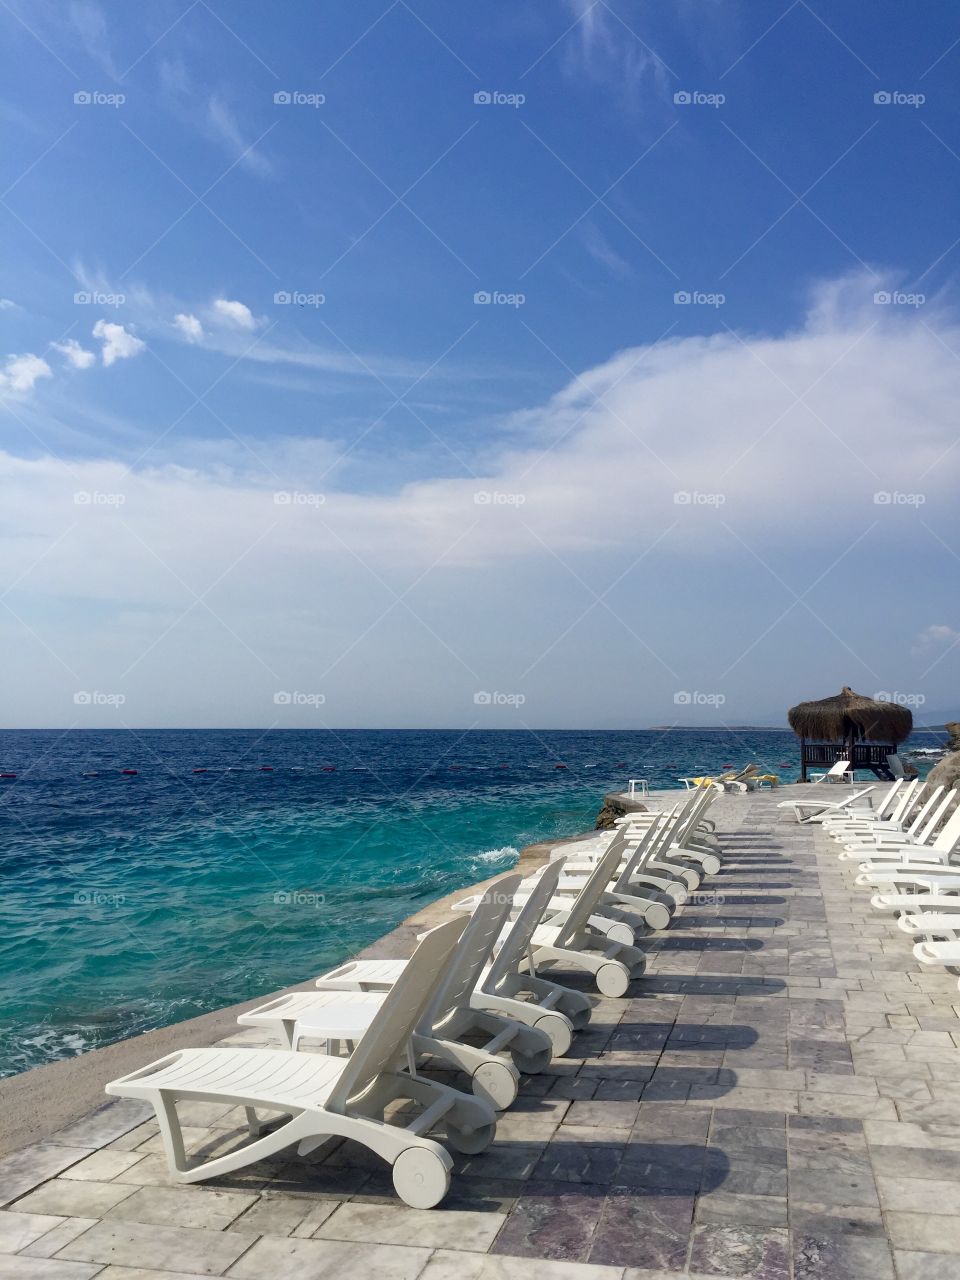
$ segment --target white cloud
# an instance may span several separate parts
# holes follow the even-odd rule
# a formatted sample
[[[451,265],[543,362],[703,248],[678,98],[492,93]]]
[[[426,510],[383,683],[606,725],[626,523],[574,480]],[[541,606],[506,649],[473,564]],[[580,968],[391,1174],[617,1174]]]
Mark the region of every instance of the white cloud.
[[[52,343],[53,348],[61,353],[72,367],[79,370],[90,368],[97,362],[95,353],[81,346],[77,340],[71,338],[61,342]]]
[[[12,300],[4,297],[0,297],[0,312],[15,309],[19,309],[18,304]]]
[[[173,324],[189,342],[196,343],[202,341],[204,334],[203,326],[200,321],[195,315],[187,313],[177,313],[174,318]]]
[[[913,652],[917,655],[922,655],[934,648],[954,644],[960,641],[960,632],[947,624],[931,624],[916,635]]]
[[[250,309],[240,301],[224,299],[216,299],[212,305],[213,312],[223,322],[234,327],[250,331],[256,328],[257,322]]]
[[[125,329],[123,325],[102,320],[97,321],[92,330],[93,336],[102,341],[102,358],[104,366],[109,366],[118,360],[134,357],[145,349],[146,344]]]
[[[467,459],[477,474],[424,476],[411,484],[370,484],[361,453],[352,473],[338,466],[336,440],[266,440],[188,442],[171,465],[127,468],[116,458],[17,457],[0,453],[5,506],[0,562],[36,564],[18,590],[23,617],[84,677],[64,686],[111,688],[131,663],[144,701],[130,700],[131,722],[271,723],[274,689],[315,689],[328,695],[328,723],[466,723],[474,717],[472,690],[497,687],[529,693],[528,724],[554,709],[568,723],[608,723],[626,685],[663,702],[654,722],[670,718],[676,688],[733,690],[719,674],[734,663],[746,697],[789,701],[783,672],[797,688],[830,688],[858,651],[872,662],[882,637],[890,666],[904,662],[919,621],[891,627],[889,584],[918,562],[929,570],[911,582],[911,606],[919,617],[948,618],[951,563],[942,545],[959,546],[955,405],[960,397],[960,325],[928,310],[923,322],[856,302],[857,281],[819,291],[806,322],[787,335],[691,337],[619,352],[504,424],[508,448],[483,441]],[[62,675],[34,643],[16,715],[67,722],[49,690]],[[117,507],[87,503],[69,539],[57,540],[77,492],[123,496],[124,537],[117,537]],[[958,629],[936,621],[916,637],[936,657],[960,635]],[[874,500],[883,491],[925,495],[923,506]],[[487,669],[495,655],[505,655],[500,675]],[[189,608],[214,583],[203,609]]]
[[[0,371],[0,389],[21,394],[31,391],[38,380],[52,376],[52,370],[45,360],[31,353],[8,356],[6,363]]]

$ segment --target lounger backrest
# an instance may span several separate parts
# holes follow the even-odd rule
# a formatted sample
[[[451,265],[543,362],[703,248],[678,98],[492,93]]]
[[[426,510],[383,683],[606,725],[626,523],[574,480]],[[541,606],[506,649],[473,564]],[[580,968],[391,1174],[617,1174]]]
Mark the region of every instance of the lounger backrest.
[[[674,834],[673,843],[682,845],[684,840],[694,834],[699,823],[705,812],[713,803],[720,793],[715,789],[708,789],[698,797],[697,801],[681,819]]]
[[[455,1008],[467,1005],[504,925],[512,909],[514,897],[522,879],[522,875],[514,874],[497,881],[483,893],[469,920],[449,965],[447,973],[425,1010],[421,1025],[426,1034]]]
[[[919,780],[917,779],[908,783],[901,795],[896,807],[891,815],[891,820],[895,822],[902,820],[908,811],[910,806],[913,801],[914,794],[919,786]]]
[[[853,793],[835,807],[840,810],[844,810],[848,808],[857,800],[866,795],[874,789],[872,785]]]
[[[583,929],[617,868],[620,856],[620,852],[615,841],[599,859],[571,905],[565,922],[559,928],[556,945],[561,947]]]
[[[633,851],[625,860],[614,886],[614,891],[620,892],[625,891],[632,877],[647,859],[650,850],[662,828],[663,824],[661,820],[654,820],[648,826],[639,842]]]
[[[911,835],[917,835],[925,826],[927,819],[934,807],[938,802],[944,790],[943,786],[939,786],[932,789],[930,794],[911,816],[909,822],[905,828]]]
[[[886,761],[892,775],[896,779],[903,779],[905,776],[903,765],[897,753],[893,753],[886,757]]]
[[[898,780],[892,784],[883,800],[876,810],[878,817],[887,817],[897,798],[897,794],[903,785],[903,780]]]
[[[480,982],[484,990],[493,993],[506,977],[518,971],[520,963],[526,955],[533,932],[543,919],[549,904],[554,896],[566,858],[561,857],[545,865],[533,889],[517,916],[491,966]]]
[[[355,1048],[326,1104],[330,1110],[343,1112],[349,1098],[368,1089],[384,1071],[391,1070],[406,1051],[411,1036],[440,983],[468,921],[460,917],[454,917],[425,935],[395,984],[389,991]]]
[[[960,840],[960,805],[951,814],[939,833],[929,846],[935,851],[949,853],[953,851]]]
[[[954,790],[947,790],[940,801],[916,834],[917,843],[926,844],[930,840],[950,808],[960,797]]]

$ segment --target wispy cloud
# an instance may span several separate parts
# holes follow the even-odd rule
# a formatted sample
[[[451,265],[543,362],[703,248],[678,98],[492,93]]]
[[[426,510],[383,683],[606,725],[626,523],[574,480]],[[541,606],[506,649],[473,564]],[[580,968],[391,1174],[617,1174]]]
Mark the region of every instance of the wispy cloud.
[[[200,343],[204,337],[204,331],[202,323],[195,315],[181,312],[176,314],[173,319],[173,324],[180,334],[190,343]]]
[[[240,165],[256,175],[263,177],[269,176],[273,170],[271,163],[256,147],[251,147],[251,143],[254,139],[245,137],[234,113],[222,97],[214,93],[207,102],[206,122],[208,130],[212,137],[221,144],[233,160],[239,160]]]
[[[567,75],[575,79],[587,78],[615,92],[623,99],[636,102],[642,94],[652,88],[658,95],[664,95],[672,78],[669,69],[655,51],[643,41],[634,28],[636,19],[622,20],[613,8],[602,0],[564,0],[565,7],[578,22],[564,42],[562,64]]]
[[[583,223],[580,232],[584,246],[591,257],[614,275],[622,277],[631,275],[631,265],[614,248],[600,230],[593,223]]]

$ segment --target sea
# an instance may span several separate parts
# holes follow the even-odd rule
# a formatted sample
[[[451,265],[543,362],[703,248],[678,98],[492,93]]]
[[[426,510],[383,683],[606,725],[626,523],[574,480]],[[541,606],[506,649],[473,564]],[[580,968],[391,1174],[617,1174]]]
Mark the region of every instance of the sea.
[[[652,789],[680,788],[679,778],[754,762],[788,782],[798,779],[798,741],[787,731],[262,731],[258,730],[58,731],[0,731],[0,1075],[13,1074],[308,979],[372,942],[432,899],[512,867],[523,845],[592,829],[605,791],[626,789],[628,778],[646,778]],[[910,744],[933,749],[943,735],[916,734]],[[925,774],[931,758],[916,759]]]

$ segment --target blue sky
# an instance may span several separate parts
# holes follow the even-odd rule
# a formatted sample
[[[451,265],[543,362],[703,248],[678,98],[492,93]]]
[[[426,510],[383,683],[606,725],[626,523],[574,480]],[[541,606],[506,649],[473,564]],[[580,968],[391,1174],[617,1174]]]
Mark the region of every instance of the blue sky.
[[[947,3],[924,5],[922,20],[898,4],[590,3],[286,3],[10,3],[3,6],[4,258],[0,289],[5,647],[16,656],[5,695],[10,725],[606,726],[775,719],[788,703],[851,685],[952,713],[960,643],[955,509],[960,342],[956,311],[960,15]]]

